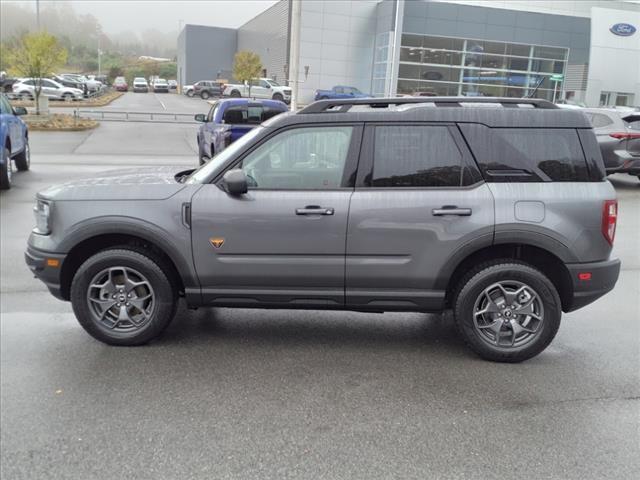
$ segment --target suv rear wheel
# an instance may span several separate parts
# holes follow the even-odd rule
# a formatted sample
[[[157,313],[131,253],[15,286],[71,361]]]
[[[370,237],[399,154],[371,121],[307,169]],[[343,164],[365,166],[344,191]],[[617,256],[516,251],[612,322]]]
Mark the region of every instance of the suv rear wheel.
[[[161,267],[163,262],[150,252],[126,247],[101,251],[84,262],[76,272],[71,285],[71,300],[74,312],[82,327],[95,338],[105,343],[113,345],[138,345],[146,343],[161,334],[173,319],[177,306],[177,291]]]
[[[561,316],[561,302],[556,289],[553,284],[543,273],[528,265],[510,260],[498,260],[480,265],[472,271],[461,281],[454,299],[454,313],[457,326],[462,336],[471,349],[487,360],[506,362],[518,362],[531,358],[543,351],[553,339],[559,328]]]

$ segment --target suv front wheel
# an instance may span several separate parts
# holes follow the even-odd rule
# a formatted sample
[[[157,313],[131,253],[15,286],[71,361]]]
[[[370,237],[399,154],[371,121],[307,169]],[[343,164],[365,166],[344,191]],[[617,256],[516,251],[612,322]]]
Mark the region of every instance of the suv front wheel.
[[[71,300],[74,312],[82,327],[95,338],[105,343],[113,345],[138,345],[146,343],[161,334],[173,319],[177,306],[177,291],[161,266],[163,262],[150,252],[125,247],[101,251],[88,259],[80,266],[73,279],[71,287]]]
[[[561,302],[556,289],[553,284],[543,273],[528,265],[510,260],[498,260],[480,265],[464,277],[454,298],[454,313],[457,327],[465,341],[474,352],[488,360],[506,362],[520,362],[535,356],[543,351],[553,339],[559,328],[561,316]]]

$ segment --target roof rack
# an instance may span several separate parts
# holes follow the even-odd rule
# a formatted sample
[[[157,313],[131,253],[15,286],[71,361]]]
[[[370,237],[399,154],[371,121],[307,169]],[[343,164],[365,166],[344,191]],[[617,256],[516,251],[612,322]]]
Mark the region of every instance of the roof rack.
[[[435,104],[436,107],[462,107],[466,104],[470,103],[485,104],[494,104],[498,103],[507,108],[517,108],[521,105],[530,105],[535,108],[544,109],[558,109],[558,106],[546,100],[541,99],[523,98],[481,97],[397,97],[393,98],[368,98],[323,100],[315,101],[297,112],[301,114],[321,113],[325,112],[334,113],[345,113],[352,107],[358,105],[368,105],[374,108],[383,108],[393,105],[418,104]]]

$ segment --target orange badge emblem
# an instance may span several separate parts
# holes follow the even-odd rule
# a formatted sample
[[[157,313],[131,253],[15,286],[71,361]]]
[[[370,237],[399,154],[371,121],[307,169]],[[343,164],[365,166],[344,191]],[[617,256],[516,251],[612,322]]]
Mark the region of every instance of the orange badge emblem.
[[[224,245],[225,240],[224,238],[214,237],[212,238],[210,238],[210,242],[213,247],[217,249],[218,249]]]

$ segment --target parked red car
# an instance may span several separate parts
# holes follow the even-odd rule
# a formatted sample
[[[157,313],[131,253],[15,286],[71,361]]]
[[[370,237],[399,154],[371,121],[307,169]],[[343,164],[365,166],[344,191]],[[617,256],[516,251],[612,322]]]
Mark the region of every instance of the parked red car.
[[[122,91],[127,92],[128,90],[128,85],[125,78],[123,77],[117,77],[114,81],[113,86],[117,91]]]

